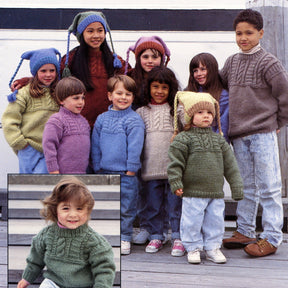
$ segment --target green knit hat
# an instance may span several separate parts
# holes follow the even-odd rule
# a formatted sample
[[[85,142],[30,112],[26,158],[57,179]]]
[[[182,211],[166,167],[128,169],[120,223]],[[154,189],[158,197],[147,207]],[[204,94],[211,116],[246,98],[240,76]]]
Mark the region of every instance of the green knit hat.
[[[221,128],[220,117],[220,112],[219,105],[216,99],[212,97],[209,93],[198,92],[184,91],[177,91],[174,102],[174,129],[176,133],[178,132],[177,119],[177,108],[178,102],[183,105],[184,109],[184,119],[186,123],[189,123],[196,112],[203,109],[206,109],[211,112],[214,119],[216,115],[216,117],[219,129],[219,134],[223,135]]]

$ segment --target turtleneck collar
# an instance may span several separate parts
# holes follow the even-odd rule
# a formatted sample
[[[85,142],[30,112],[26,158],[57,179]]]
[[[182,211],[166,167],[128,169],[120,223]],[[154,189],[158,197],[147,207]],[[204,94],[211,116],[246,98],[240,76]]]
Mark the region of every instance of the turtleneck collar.
[[[261,49],[261,46],[259,42],[258,45],[254,46],[253,48],[248,51],[244,51],[240,49],[240,53],[245,54],[253,54],[257,52]]]

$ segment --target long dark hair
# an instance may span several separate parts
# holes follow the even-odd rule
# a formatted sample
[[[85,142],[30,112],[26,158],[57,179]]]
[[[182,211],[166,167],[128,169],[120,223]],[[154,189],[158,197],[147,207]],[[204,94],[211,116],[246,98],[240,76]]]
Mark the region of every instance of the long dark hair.
[[[206,67],[207,71],[207,79],[205,85],[202,86],[204,92],[209,92],[219,103],[220,96],[223,89],[223,85],[219,73],[218,63],[216,59],[212,54],[208,53],[200,53],[192,58],[190,62],[189,69],[189,73],[190,73],[187,87],[184,89],[187,91],[199,92],[201,87],[194,77],[193,69],[199,68],[200,64]]]
[[[145,51],[149,49],[150,50],[152,51],[154,55],[159,56],[161,57],[161,61],[160,66],[164,66],[163,60],[163,56],[157,49],[151,48],[145,49],[138,54],[136,58],[134,70],[133,68],[130,73],[126,74],[135,80],[137,88],[137,92],[135,96],[134,103],[137,107],[143,106],[143,97],[145,80],[147,76],[147,72],[144,71],[141,65],[141,59],[140,61],[141,56]]]
[[[168,85],[169,87],[169,93],[167,101],[171,108],[170,113],[173,117],[174,113],[174,99],[177,92],[179,88],[179,84],[173,71],[166,67],[161,66],[153,68],[150,72],[148,72],[147,78],[145,83],[144,94],[144,105],[146,106],[151,102],[151,98],[150,87],[152,82],[156,81],[162,84],[164,83]]]
[[[89,45],[84,41],[83,32],[80,38],[80,44],[74,55],[71,67],[71,71],[72,75],[81,80],[84,84],[87,90],[90,91],[94,89],[93,85],[90,78],[89,61]],[[102,58],[109,78],[114,75],[113,56],[112,52],[109,47],[105,38],[102,44],[101,43],[100,49],[102,52]]]

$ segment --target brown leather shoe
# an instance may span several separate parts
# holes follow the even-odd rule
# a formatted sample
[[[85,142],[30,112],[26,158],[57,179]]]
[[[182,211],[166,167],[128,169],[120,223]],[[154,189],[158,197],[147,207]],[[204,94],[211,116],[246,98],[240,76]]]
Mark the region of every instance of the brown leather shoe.
[[[274,254],[277,250],[277,248],[275,247],[265,239],[261,239],[255,243],[247,245],[244,249],[244,250],[247,254],[251,256],[258,257],[266,256],[272,254]]]
[[[250,238],[245,236],[237,231],[234,231],[232,237],[224,239],[223,240],[223,246],[228,249],[235,249],[242,248],[249,244],[254,243],[256,242],[256,238]]]

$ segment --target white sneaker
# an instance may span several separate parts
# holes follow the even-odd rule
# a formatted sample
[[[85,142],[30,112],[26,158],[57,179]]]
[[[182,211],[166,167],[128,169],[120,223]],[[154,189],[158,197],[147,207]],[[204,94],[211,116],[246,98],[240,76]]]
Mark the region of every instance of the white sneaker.
[[[200,251],[201,250],[197,249],[193,251],[189,251],[187,255],[188,262],[192,264],[197,264],[201,263],[200,252]]]
[[[121,253],[122,255],[126,255],[130,254],[131,248],[131,243],[128,241],[121,241]]]
[[[145,244],[147,241],[150,234],[149,233],[146,229],[142,228],[138,234],[134,235],[133,236],[133,243],[136,244]]]
[[[207,250],[205,251],[206,257],[206,259],[211,261],[215,263],[221,264],[222,263],[226,263],[226,258],[220,250],[218,247],[217,249],[211,250]]]

